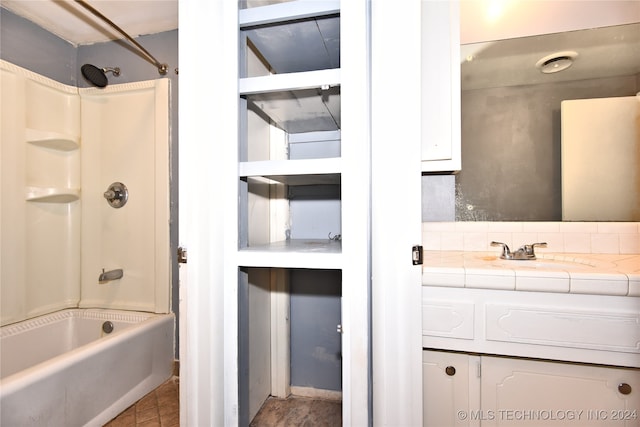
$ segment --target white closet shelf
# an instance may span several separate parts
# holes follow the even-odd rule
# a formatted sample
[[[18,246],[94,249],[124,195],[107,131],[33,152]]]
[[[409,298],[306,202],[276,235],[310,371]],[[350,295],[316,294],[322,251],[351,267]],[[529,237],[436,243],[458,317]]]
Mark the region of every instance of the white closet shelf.
[[[340,0],[325,0],[323,1],[292,1],[259,7],[248,8],[239,10],[239,25],[241,29],[254,26],[265,25],[303,19],[312,18],[340,13]]]
[[[341,162],[341,158],[326,158],[324,159],[286,160],[268,161],[242,162],[239,165],[239,177],[257,177],[264,178],[288,185],[340,184]]]
[[[58,188],[36,187],[26,187],[26,193],[25,200],[34,202],[55,203],[70,203],[80,199],[80,189],[68,188]]]
[[[265,115],[280,128],[289,133],[301,133],[321,131],[335,131],[341,129],[341,99],[339,86],[329,86],[323,89],[316,82],[309,83],[309,87],[301,88],[297,83],[284,88],[278,84],[278,90],[272,91],[262,86],[263,91],[250,89],[251,94],[246,96],[250,109],[259,110],[261,115]],[[282,83],[286,83],[286,79],[282,79]]]
[[[315,174],[311,175],[265,175],[255,178],[260,182],[263,178],[265,183],[273,183],[275,182],[291,186],[325,185],[340,185],[340,174]]]
[[[340,68],[328,69],[277,74],[273,74],[265,76],[249,77],[239,79],[239,91],[240,95],[262,94],[263,93],[292,91],[317,88],[318,89],[334,87],[340,85]]]
[[[25,138],[28,143],[42,147],[62,151],[71,151],[79,148],[79,137],[75,135],[61,133],[27,128],[25,131]]]
[[[294,239],[276,242],[265,245],[247,247],[239,250],[238,255],[238,265],[249,267],[305,268],[324,269],[342,269],[341,242],[328,239]]]

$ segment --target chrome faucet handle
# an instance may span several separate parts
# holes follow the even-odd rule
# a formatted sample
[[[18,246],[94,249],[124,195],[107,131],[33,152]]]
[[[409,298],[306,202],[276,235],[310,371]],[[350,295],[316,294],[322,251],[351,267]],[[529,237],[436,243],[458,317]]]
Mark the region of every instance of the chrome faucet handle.
[[[524,251],[527,257],[535,259],[535,254],[534,249],[536,246],[541,247],[547,247],[547,243],[545,242],[538,242],[540,243],[527,244],[523,246]]]
[[[502,251],[501,258],[504,259],[511,259],[512,256],[509,248],[507,244],[500,242],[492,241],[490,246],[500,246],[502,247]]]

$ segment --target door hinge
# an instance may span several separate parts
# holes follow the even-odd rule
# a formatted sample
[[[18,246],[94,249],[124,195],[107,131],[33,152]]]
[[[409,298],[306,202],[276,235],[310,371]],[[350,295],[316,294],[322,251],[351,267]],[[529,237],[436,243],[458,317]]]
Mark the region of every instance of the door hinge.
[[[413,265],[422,265],[423,263],[423,247],[420,245],[416,245],[412,247],[412,261]]]
[[[187,263],[187,249],[182,247],[178,247],[177,252],[177,259],[178,263]]]

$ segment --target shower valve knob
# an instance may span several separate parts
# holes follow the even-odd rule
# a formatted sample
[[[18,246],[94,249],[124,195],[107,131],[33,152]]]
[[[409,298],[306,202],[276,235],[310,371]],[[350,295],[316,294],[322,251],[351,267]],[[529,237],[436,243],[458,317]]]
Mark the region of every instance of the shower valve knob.
[[[125,205],[128,199],[128,191],[125,185],[119,182],[113,182],[109,187],[103,194],[104,197],[112,208],[120,208]]]

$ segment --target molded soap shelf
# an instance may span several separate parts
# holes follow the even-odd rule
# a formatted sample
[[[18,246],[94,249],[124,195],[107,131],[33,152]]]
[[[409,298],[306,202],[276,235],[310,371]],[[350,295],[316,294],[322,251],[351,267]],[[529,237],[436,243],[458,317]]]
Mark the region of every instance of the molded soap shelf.
[[[61,188],[26,187],[26,200],[34,202],[55,203],[70,203],[79,199],[80,197],[80,189]]]
[[[71,151],[79,148],[79,137],[72,135],[55,132],[32,129],[26,129],[25,136],[27,142],[37,146],[62,151]]]

